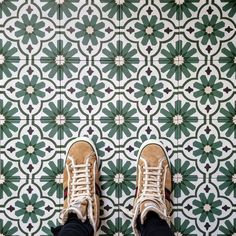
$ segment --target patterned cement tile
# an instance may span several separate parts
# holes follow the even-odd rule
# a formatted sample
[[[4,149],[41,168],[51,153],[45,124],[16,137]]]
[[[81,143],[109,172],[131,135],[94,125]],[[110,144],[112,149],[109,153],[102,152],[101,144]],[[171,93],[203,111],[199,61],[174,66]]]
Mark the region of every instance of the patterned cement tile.
[[[230,138],[223,133],[218,130],[214,120],[209,122],[209,121],[205,124],[198,123],[198,127],[196,133],[191,133],[189,138],[184,139],[181,150],[184,155],[180,158],[183,160],[191,160],[195,162],[195,166],[200,176],[204,175],[204,178],[209,178],[214,172],[218,170],[219,165],[222,161],[227,160],[233,164],[234,157],[235,153],[235,145]],[[220,125],[217,127],[221,127]]]
[[[22,120],[18,119],[12,120],[8,120],[8,122],[4,124],[5,128],[1,134],[3,138],[1,142],[1,161],[10,163],[17,168],[20,173],[20,177],[24,179],[31,178],[40,178],[42,172],[46,166],[50,165],[51,162],[57,162],[56,168],[62,169],[62,165],[60,153],[60,143],[50,137],[52,135],[44,131],[41,127],[42,123],[37,120]],[[58,132],[54,128],[54,130],[50,132]],[[7,111],[11,112],[12,110]]]
[[[179,86],[179,92],[182,99],[192,101],[192,107],[198,110],[199,113],[204,115],[204,118],[209,119],[216,119],[216,114],[219,110],[219,108],[223,108],[226,104],[225,101],[234,100],[235,95],[234,90],[235,92],[235,87],[233,82],[235,79],[236,74],[229,77],[219,70],[220,66],[218,65],[213,65],[209,62],[202,67],[198,71],[198,76],[196,77],[192,76],[188,79],[183,80],[183,86]]]
[[[195,222],[194,225],[196,228],[197,235],[212,235],[212,231],[213,232],[218,235],[220,235],[221,227],[219,223],[226,219],[232,219],[232,215],[235,214],[233,209],[234,203],[229,199],[231,198],[226,198],[224,194],[221,194],[218,190],[218,186],[214,180],[205,179],[198,179],[196,184],[197,188],[190,191],[181,196],[180,200],[179,202],[183,203],[178,206],[178,211],[184,214],[179,214],[181,217],[181,221],[185,220],[190,219],[190,221]]]
[[[212,4],[207,3],[203,3],[199,1],[192,9],[193,10],[191,18],[183,18],[180,22],[180,29],[181,33],[180,39],[188,41],[191,41],[191,45],[198,54],[204,56],[204,60],[218,60],[220,57],[222,60],[222,52],[224,55],[227,46],[231,45],[235,38],[235,22],[236,18],[235,14],[231,14],[236,10],[230,7],[231,1],[213,1]],[[202,58],[198,56],[198,60],[202,60]],[[185,12],[187,16],[187,11],[185,11]],[[196,42],[197,46],[194,46]],[[229,57],[229,55],[226,56]]]
[[[80,136],[90,137],[95,142],[101,161],[101,214],[102,224],[97,235],[133,235],[129,219],[122,213],[120,205],[130,209],[132,205],[136,172],[137,151],[142,142],[150,138],[157,138],[162,140],[169,154],[172,166],[174,190],[171,197],[174,204],[172,226],[176,235],[232,235],[236,233],[234,216],[235,212],[235,186],[236,90],[235,86],[236,72],[236,48],[234,44],[236,37],[236,6],[234,0],[185,1],[161,0],[69,0],[62,1],[32,0],[19,2],[14,0],[0,2],[0,195],[3,200],[0,204],[0,234],[6,234],[6,230],[12,235],[50,235],[49,228],[59,224],[57,219],[63,203],[62,192],[62,171],[64,166],[66,145],[74,138]]]
[[[17,235],[21,234],[32,235],[42,235],[45,230],[49,231],[48,230],[49,225],[56,224],[57,219],[59,215],[59,198],[54,196],[52,193],[44,192],[42,190],[42,184],[40,180],[36,179],[27,179],[14,182],[8,182],[8,185],[15,190],[10,193],[5,191],[1,203],[1,214],[3,217],[3,225],[1,225],[1,233],[7,233],[11,232],[11,235]]]

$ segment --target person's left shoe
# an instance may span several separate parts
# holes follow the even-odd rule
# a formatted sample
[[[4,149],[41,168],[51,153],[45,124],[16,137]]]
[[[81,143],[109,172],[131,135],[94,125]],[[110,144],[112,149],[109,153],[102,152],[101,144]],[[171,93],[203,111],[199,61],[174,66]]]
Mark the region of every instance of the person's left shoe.
[[[95,235],[100,223],[99,218],[100,207],[99,200],[100,190],[98,186],[99,180],[99,174],[98,170],[99,166],[98,162],[98,158],[95,147],[92,141],[87,138],[79,138],[74,140],[67,153],[66,163],[63,176],[64,202],[63,210],[62,210],[60,218],[61,218],[63,224],[66,222],[70,213],[75,213],[79,219],[83,222],[88,218],[90,223],[94,230],[94,235]]]

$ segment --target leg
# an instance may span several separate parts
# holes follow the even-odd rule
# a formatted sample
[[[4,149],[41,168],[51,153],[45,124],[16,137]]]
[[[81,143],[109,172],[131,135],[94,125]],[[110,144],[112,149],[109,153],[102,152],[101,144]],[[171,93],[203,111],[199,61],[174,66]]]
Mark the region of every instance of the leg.
[[[141,224],[141,221],[139,216],[138,219],[138,225],[140,225],[139,230],[141,234],[141,236],[151,236],[155,235],[162,236],[174,236],[174,235],[166,221],[160,218],[159,215],[154,212],[150,211],[147,213],[147,217],[143,224]]]
[[[92,236],[94,233],[93,227],[90,224],[88,219],[84,222],[78,219],[77,215],[73,213],[70,213],[67,221],[64,226],[59,226],[56,228],[51,230],[53,231],[54,236]]]

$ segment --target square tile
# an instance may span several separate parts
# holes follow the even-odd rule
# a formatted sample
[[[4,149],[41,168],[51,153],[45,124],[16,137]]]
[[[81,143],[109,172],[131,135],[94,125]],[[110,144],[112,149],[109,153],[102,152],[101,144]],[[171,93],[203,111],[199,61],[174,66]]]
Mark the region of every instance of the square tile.
[[[58,94],[54,97],[54,101],[50,100],[43,103],[43,108],[34,118],[34,123],[43,128],[41,129],[51,138],[55,138],[56,142],[60,143],[60,140],[66,139],[74,137],[77,137],[78,130],[86,124],[86,118],[84,113],[80,110],[79,103],[68,101],[62,94]]]
[[[179,97],[182,97],[182,100],[187,100],[190,102],[196,102],[191,104],[191,107],[195,108],[201,115],[199,113],[199,117],[203,115],[208,119],[215,119],[216,112],[220,109],[225,108],[225,104],[231,100],[234,96],[235,87],[232,82],[236,78],[234,75],[231,77],[227,77],[224,73],[219,70],[220,66],[216,65],[212,65],[209,61],[205,65],[198,70],[198,77],[191,77],[187,80],[181,80],[179,90]]]
[[[45,101],[48,101],[54,99],[56,95],[60,88],[60,81],[54,80],[47,76],[41,71],[39,67],[35,65],[33,61],[24,61],[24,64],[20,70],[17,77],[13,77],[8,79],[4,85],[4,96],[6,96],[11,104],[18,110],[19,116],[23,119],[34,119],[34,116],[41,112],[45,107]]]
[[[191,100],[189,99],[184,99],[186,92],[185,90],[183,93],[179,92],[178,95],[178,100],[177,100],[175,105],[176,113],[175,121],[174,122],[179,124],[180,122],[180,126],[183,122],[187,122],[192,121],[190,122],[195,123],[200,120],[205,120],[210,117],[208,116],[207,118],[206,113],[206,111],[199,111],[197,104],[196,99]]]
[[[81,118],[86,119],[99,119],[101,113],[104,108],[107,107],[111,100],[114,102],[119,99],[118,89],[119,83],[118,81],[115,85],[113,80],[111,80],[102,75],[98,68],[89,62],[86,66],[79,68],[79,72],[77,76],[70,79],[66,79],[61,82],[60,98],[74,105],[79,109],[81,114]]]
[[[65,38],[64,35],[60,35],[60,38],[53,41],[46,42],[41,52],[41,55],[37,54],[37,58],[36,59],[39,67],[42,68],[43,73],[47,75],[49,78],[53,79],[58,82],[66,80],[77,76],[80,68],[86,64],[86,57],[82,55],[79,51],[77,42],[72,42]]]
[[[186,122],[190,120],[190,119],[195,120],[191,113],[189,114],[185,112],[189,110],[189,106],[183,102],[179,96],[178,90],[173,90],[172,95],[171,93],[172,96],[167,100],[160,101],[158,108],[155,112],[151,118],[152,121],[158,124],[164,124],[160,127],[161,131],[167,131],[167,136],[169,137],[173,134],[175,134],[174,138],[178,139],[178,130],[183,126],[185,121]],[[183,106],[184,108],[186,110],[183,110]]]
[[[41,226],[42,222],[48,222],[49,219],[54,221],[58,216],[59,211],[59,199],[52,198],[52,195],[46,193],[41,191],[40,187],[40,183],[36,180],[33,181],[28,179],[29,180],[21,180],[20,184],[16,184],[20,187],[17,193],[15,190],[14,194],[7,198],[4,197],[3,200],[4,207],[6,210],[7,215],[5,215],[4,220],[12,222],[12,226],[17,228],[17,232],[21,231],[29,233],[37,232],[37,231],[41,230]]]
[[[175,108],[175,103],[178,98],[176,95],[178,91],[177,89],[178,83],[175,83],[176,87],[170,82],[164,78],[162,76],[156,69],[156,67],[152,66],[146,66],[139,73],[138,77],[134,77],[124,84],[120,91],[121,95],[120,96],[122,100],[128,100],[131,105],[139,114],[138,116],[140,120],[149,119],[157,120],[161,115],[164,106],[168,103],[172,104]]]
[[[218,59],[220,50],[223,46],[224,42],[231,41],[235,31],[235,27],[234,24],[236,16],[233,16],[232,11],[229,13],[232,17],[228,17],[227,11],[232,7],[228,4],[220,1],[214,1],[216,2],[203,4],[199,3],[191,3],[194,10],[195,7],[195,12],[188,11],[187,9],[183,10],[184,13],[188,13],[191,17],[181,20],[180,23],[183,28],[184,35],[187,39],[192,41],[197,42],[198,47],[197,47],[201,55],[205,56],[206,61],[213,58],[213,60]],[[197,12],[196,10],[198,6],[199,10]],[[198,12],[198,15],[195,13]]]
[[[25,4],[20,10],[17,17],[13,17],[5,23],[4,31],[4,35],[13,40],[9,42],[17,42],[17,47],[19,50],[19,58],[22,60],[35,58],[38,59],[43,55],[43,51],[47,51],[45,44],[51,46],[53,43],[49,43],[52,37],[59,40],[59,21],[52,22],[50,18],[46,18],[41,15],[42,13],[40,9],[36,5],[32,4]]]
[[[174,34],[178,32],[178,22],[176,21],[171,22],[169,19],[164,17],[161,11],[160,3],[153,2],[149,1],[139,0],[141,1],[135,1],[131,3],[126,5],[122,5],[121,10],[121,18],[120,22],[121,32],[128,40],[134,41],[138,43],[138,49],[140,53],[146,57],[146,60],[150,60],[151,57],[157,54],[162,46],[162,42],[166,41],[173,40]]]
[[[44,168],[51,169],[52,162],[56,163],[54,164],[55,168],[61,169],[60,163],[60,143],[55,141],[49,138],[45,132],[36,125],[26,120],[26,123],[22,123],[20,127],[15,127],[16,129],[19,128],[18,136],[10,136],[1,141],[1,163],[3,160],[3,166],[5,166],[6,170],[9,168],[13,168],[16,175],[23,179],[34,178],[39,178],[43,174]],[[13,126],[14,122],[9,125]],[[2,167],[4,172],[4,168]]]
[[[183,160],[195,161],[195,166],[200,174],[207,178],[208,178],[213,174],[219,169],[219,164],[224,160],[233,158],[233,153],[234,147],[230,139],[223,132],[219,132],[219,126],[215,126],[216,121],[212,120],[213,121],[207,121],[207,123],[202,123],[200,120],[196,125],[196,133],[192,132],[190,133],[189,138],[185,139],[179,140],[179,148],[183,153]]]
[[[181,197],[180,202],[178,209],[182,211],[184,215],[187,219],[195,219],[195,225],[200,232],[204,229],[204,233],[205,232],[209,234],[213,232],[218,232],[219,224],[221,219],[229,217],[232,213],[232,204],[228,198],[219,194],[217,186],[213,183],[208,180],[206,181],[199,180],[198,186],[196,190],[191,192],[187,195],[186,194]],[[182,218],[183,220],[186,218]]]
[[[113,39],[119,32],[119,25],[118,21],[114,20],[111,21],[110,17],[106,16],[105,10],[106,11],[108,10],[102,1],[94,1],[91,3],[88,1],[81,1],[75,5],[75,12],[71,18],[65,17],[60,21],[61,27],[61,38],[64,42],[67,41],[71,44],[77,44],[77,48],[79,51],[80,56],[84,56],[86,58],[81,58],[81,60],[94,60],[94,57],[98,54],[101,49],[107,47],[103,45],[105,44]],[[114,14],[118,14],[117,13],[113,11]]]

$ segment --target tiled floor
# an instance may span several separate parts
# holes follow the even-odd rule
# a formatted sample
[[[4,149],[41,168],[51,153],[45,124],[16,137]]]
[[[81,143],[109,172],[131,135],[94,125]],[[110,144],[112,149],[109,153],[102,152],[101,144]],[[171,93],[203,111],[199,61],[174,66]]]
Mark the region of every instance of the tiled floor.
[[[236,71],[236,0],[56,0],[30,0],[26,1],[4,0],[0,2],[0,197],[0,235],[50,235],[50,226],[58,225],[57,219],[63,203],[62,178],[66,146],[71,139],[80,136],[89,136],[96,144],[101,161],[101,187],[102,191],[101,210],[102,225],[98,235],[132,235],[130,220],[120,209],[120,205],[131,209],[135,186],[137,152],[142,142],[150,138],[156,138],[162,140],[170,156],[172,165],[174,188],[172,196],[174,207],[172,221],[176,235],[236,235],[236,229]]]

